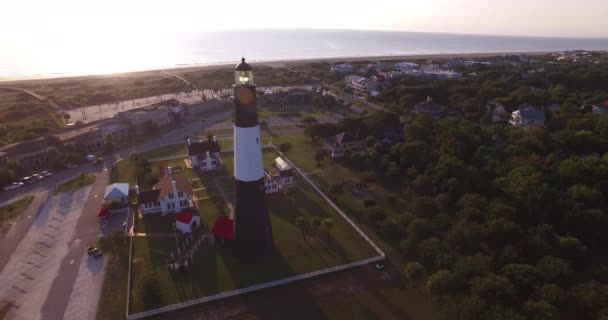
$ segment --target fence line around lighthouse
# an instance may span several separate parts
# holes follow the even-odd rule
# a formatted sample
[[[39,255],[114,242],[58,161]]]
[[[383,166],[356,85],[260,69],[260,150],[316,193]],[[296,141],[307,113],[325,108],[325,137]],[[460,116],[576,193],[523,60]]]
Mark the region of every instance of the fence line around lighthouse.
[[[384,252],[349,218],[325,193],[296,166],[274,145],[264,145],[264,148],[272,148],[292,166],[297,172],[324,200],[328,202],[333,209],[354,228],[357,232],[379,255],[370,258],[319,270],[278,280],[268,282],[240,289],[224,292],[166,306],[145,311],[127,316],[127,320],[141,319],[147,317],[190,307],[201,304],[236,296],[256,291],[283,285],[335,272],[353,268],[384,260],[386,256]],[[129,311],[129,305],[127,305],[127,315]]]

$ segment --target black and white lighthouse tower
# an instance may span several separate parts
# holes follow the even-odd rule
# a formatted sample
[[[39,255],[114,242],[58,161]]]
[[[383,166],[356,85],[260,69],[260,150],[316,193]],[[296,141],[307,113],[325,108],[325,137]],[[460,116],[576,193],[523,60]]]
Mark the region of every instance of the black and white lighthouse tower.
[[[257,109],[256,88],[253,81],[252,67],[242,57],[242,62],[235,67],[234,103],[234,163],[235,185],[235,199],[234,232],[236,249],[240,257],[249,259],[265,255],[272,251],[274,247],[272,230],[270,221],[264,184],[264,171]]]

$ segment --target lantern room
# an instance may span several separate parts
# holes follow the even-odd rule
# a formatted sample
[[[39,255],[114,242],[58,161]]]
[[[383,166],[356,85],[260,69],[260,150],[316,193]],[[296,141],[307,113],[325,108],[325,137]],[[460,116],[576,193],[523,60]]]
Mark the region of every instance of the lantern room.
[[[245,62],[245,58],[243,57],[240,64],[235,67],[235,86],[254,86],[253,77],[253,69],[249,64]]]

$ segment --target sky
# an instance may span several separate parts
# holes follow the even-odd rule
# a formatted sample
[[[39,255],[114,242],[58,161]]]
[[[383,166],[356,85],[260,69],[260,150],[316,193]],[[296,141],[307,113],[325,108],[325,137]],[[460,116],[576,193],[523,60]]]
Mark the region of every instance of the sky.
[[[316,29],[353,29],[436,32],[507,35],[581,37],[608,37],[608,0],[428,0],[378,0],[372,1],[350,0],[308,0],[304,1],[282,0],[261,0],[253,1],[231,0],[173,0],[169,1],[115,0],[92,1],[72,0],[8,0],[3,2],[0,23],[0,40],[11,39],[35,39],[42,42],[51,39],[64,39],[118,38],[127,39],[135,35],[153,40],[156,35],[163,32],[236,29],[272,29],[293,28]]]

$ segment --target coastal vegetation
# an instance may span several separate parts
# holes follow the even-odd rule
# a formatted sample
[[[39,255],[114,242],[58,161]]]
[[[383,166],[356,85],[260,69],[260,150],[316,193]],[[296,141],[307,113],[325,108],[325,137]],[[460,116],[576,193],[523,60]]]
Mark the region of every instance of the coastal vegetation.
[[[62,183],[56,186],[55,193],[59,193],[69,191],[74,191],[83,187],[93,184],[97,177],[93,174],[88,174],[83,172],[75,178]]]
[[[386,123],[397,120],[400,114],[381,112],[364,117],[347,119],[336,125],[313,125],[308,131],[312,139],[343,131],[357,132],[367,139],[363,152],[347,151],[345,159],[335,163],[321,162],[320,168],[331,166],[321,174],[313,176],[352,216],[372,230],[391,248],[391,260],[403,261],[402,269],[409,282],[424,286],[428,295],[453,319],[555,319],[573,314],[586,318],[596,318],[607,315],[608,299],[607,273],[603,266],[608,262],[602,252],[608,220],[606,199],[608,180],[608,117],[563,107],[550,115],[546,127],[524,129],[504,124],[486,125],[468,118],[436,119],[404,112],[409,119],[402,142],[382,143]],[[357,200],[356,183],[367,185],[367,196]],[[310,154],[302,166],[312,171],[315,158]],[[294,150],[301,149],[296,140],[291,142]],[[426,274],[422,282],[419,274]]]

